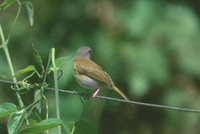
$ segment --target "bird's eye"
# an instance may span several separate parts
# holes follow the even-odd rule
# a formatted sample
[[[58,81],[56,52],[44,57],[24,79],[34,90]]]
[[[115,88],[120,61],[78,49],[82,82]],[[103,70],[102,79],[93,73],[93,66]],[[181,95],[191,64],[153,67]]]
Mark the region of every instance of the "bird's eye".
[[[92,50],[90,48],[89,53],[92,53]]]

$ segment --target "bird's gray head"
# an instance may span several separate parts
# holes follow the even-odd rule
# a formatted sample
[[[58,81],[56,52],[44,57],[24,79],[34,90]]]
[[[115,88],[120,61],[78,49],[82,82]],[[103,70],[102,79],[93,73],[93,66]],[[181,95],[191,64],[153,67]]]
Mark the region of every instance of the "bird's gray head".
[[[75,58],[90,58],[91,56],[92,49],[91,48],[86,46],[83,46],[81,47],[77,50]]]

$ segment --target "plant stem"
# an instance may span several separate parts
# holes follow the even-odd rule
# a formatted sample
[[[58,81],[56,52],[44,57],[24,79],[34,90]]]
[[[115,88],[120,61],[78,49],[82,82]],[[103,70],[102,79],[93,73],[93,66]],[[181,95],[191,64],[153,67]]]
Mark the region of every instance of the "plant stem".
[[[2,42],[3,48],[4,51],[7,59],[11,74],[12,78],[14,83],[17,83],[17,80],[15,76],[14,78],[15,72],[14,74],[14,69],[12,64],[10,56],[7,45],[5,39],[1,25],[0,23],[0,34]],[[24,107],[24,105],[20,95],[17,91],[16,94],[19,102],[20,108],[23,109]],[[18,90],[18,87],[16,84],[17,88]]]
[[[53,72],[54,76],[54,80],[55,94],[56,112],[57,118],[60,119],[60,113],[59,98],[59,94],[58,85],[58,81],[57,68],[56,70],[57,66],[56,68],[55,57],[55,48],[52,48],[52,54],[51,52],[52,56],[51,54],[52,58]],[[58,134],[59,134],[63,133],[61,131],[61,126],[59,126],[58,129]]]
[[[21,10],[21,2],[18,0],[17,1],[17,2],[19,6],[17,12],[17,13],[14,20],[10,31],[8,35],[7,41],[9,41],[10,38],[12,34],[16,23],[19,17]]]

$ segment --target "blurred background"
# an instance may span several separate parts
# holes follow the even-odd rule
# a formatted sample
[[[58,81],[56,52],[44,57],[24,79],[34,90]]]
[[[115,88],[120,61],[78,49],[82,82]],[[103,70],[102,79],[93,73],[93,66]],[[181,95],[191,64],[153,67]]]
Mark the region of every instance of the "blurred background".
[[[122,90],[131,100],[189,108],[200,108],[200,94],[199,90],[200,86],[200,13],[200,2],[197,0],[128,0],[78,0],[74,1],[70,0],[47,0],[33,1],[35,15],[33,28],[30,26],[25,8],[23,7],[9,44],[10,51],[15,70],[19,70],[31,64],[35,64],[32,53],[32,45],[33,43],[41,54],[45,63],[48,58],[48,54],[51,48],[55,46],[57,57],[66,55],[67,59],[62,69],[64,74],[60,80],[59,87],[64,89],[80,91],[84,91],[77,83],[73,76],[72,69],[73,57],[76,51],[80,46],[85,45],[90,46],[93,50],[92,59],[102,67],[112,78],[116,86]],[[200,133],[200,115],[198,114],[173,111],[165,109],[161,109],[125,104],[113,101],[91,100],[85,100],[85,113],[83,119],[90,123],[90,127],[95,128],[93,133],[104,134],[191,134],[195,134]],[[79,121],[83,110],[83,106],[78,96],[60,93],[61,113],[61,117],[65,123],[72,121]],[[0,11],[0,22],[7,37],[17,10],[17,3],[6,10]],[[8,85],[0,84],[0,103],[7,102],[13,102],[17,104],[17,100],[13,92]],[[0,49],[0,73],[6,76],[10,76],[6,59],[2,49]],[[46,91],[46,95],[49,103],[50,117],[55,117],[54,91]],[[102,90],[101,95],[121,98],[116,93],[110,90]],[[1,119],[0,122],[0,128],[1,132],[5,132],[6,128],[6,121]],[[24,97],[27,103],[31,102],[33,98],[29,95]],[[37,82],[37,79],[32,80]]]

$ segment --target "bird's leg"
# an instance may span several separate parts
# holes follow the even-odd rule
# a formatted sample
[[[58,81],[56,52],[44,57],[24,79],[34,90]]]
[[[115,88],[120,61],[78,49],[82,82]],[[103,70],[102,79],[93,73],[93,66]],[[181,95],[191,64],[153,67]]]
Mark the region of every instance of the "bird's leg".
[[[98,89],[92,94],[92,98],[96,98],[97,95],[100,90],[101,89]]]

